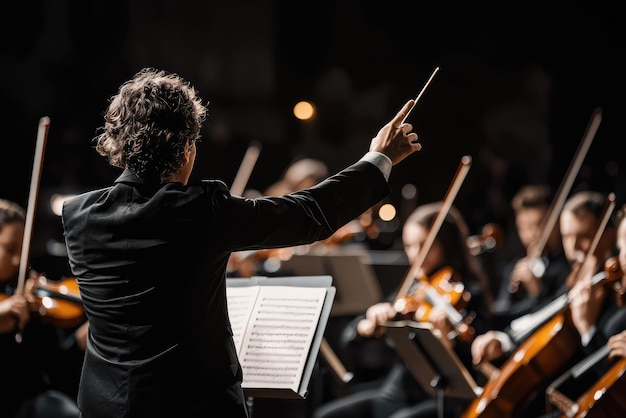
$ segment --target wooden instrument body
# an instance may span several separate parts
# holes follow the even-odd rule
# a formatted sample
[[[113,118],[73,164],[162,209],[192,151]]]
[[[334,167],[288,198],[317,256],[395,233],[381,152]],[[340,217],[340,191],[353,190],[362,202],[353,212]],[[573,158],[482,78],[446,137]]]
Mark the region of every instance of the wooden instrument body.
[[[396,306],[402,306],[398,312],[418,322],[429,322],[430,314],[434,306],[438,306],[438,301],[428,295],[432,295],[431,289],[436,291],[440,298],[439,300],[447,305],[452,306],[459,311],[465,308],[471,299],[471,294],[467,292],[463,283],[455,279],[453,270],[449,267],[444,267],[439,270],[429,278],[422,278],[415,283],[416,290],[403,298],[404,306],[396,302]]]
[[[626,370],[626,358],[622,358],[610,368],[608,372],[604,375],[591,387],[582,395],[578,399],[575,405],[576,410],[574,415],[569,415],[574,418],[610,418],[624,416],[626,411],[626,379],[623,375]],[[565,418],[568,416],[564,413],[561,418]]]
[[[535,400],[537,396],[542,396],[549,382],[559,374],[577,350],[579,337],[567,314],[562,313],[557,315],[547,322],[530,337],[522,343],[519,347],[507,360],[496,375],[488,380],[481,395],[470,403],[464,412],[461,418],[473,418],[477,417],[486,418],[524,418],[530,404]]]

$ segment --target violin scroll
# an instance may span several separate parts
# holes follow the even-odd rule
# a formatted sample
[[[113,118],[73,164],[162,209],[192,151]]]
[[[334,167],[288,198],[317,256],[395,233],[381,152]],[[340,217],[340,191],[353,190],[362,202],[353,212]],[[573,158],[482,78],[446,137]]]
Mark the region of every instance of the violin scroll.
[[[623,273],[617,257],[614,256],[607,259],[605,263],[604,269],[607,276],[607,281],[613,284],[613,289],[615,293],[616,301],[619,306],[622,307],[626,306],[626,278]]]

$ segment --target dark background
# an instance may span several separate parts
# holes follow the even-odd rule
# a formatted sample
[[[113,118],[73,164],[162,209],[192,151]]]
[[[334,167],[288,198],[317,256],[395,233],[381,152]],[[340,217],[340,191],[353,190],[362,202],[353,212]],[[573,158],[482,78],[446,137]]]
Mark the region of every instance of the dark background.
[[[474,232],[487,222],[509,223],[508,203],[519,184],[547,181],[556,191],[561,183],[595,108],[602,108],[603,121],[572,188],[615,192],[620,205],[625,195],[624,129],[625,78],[623,64],[626,42],[623,19],[616,2],[492,1],[269,1],[253,0],[231,1],[101,1],[38,0],[3,4],[0,56],[2,108],[1,196],[28,205],[38,120],[49,115],[51,122],[41,175],[32,249],[33,259],[47,256],[50,244],[62,241],[60,220],[52,215],[48,203],[54,193],[75,193],[108,185],[119,175],[90,147],[109,99],[121,84],[145,65],[179,73],[195,85],[210,109],[193,176],[221,178],[230,185],[248,145],[255,140],[264,146],[247,186],[261,191],[278,179],[289,162],[304,155],[324,160],[333,172],[357,160],[367,150],[371,136],[396,113],[406,100],[416,96],[436,66],[441,69],[410,116],[424,148],[392,171],[390,201],[401,209],[401,217],[416,204],[442,199],[464,154],[472,156],[472,167],[456,201]],[[301,122],[291,116],[291,107],[302,98],[314,101],[318,114],[313,121]],[[410,183],[418,190],[417,201],[402,202],[401,189]]]

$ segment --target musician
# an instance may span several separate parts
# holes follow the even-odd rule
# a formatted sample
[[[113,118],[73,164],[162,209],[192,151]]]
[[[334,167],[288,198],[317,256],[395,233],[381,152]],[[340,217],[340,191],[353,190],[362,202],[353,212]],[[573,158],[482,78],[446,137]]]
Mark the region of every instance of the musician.
[[[285,196],[248,199],[231,195],[224,183],[215,179],[189,183],[197,151],[197,142],[207,111],[196,89],[179,75],[147,67],[122,85],[106,111],[104,128],[96,139],[96,150],[114,166],[125,170],[112,186],[84,193],[65,202],[62,217],[71,271],[77,278],[90,326],[78,398],[82,413],[89,418],[117,416],[132,417],[212,416],[218,411],[227,417],[244,417],[248,415],[241,385],[242,371],[237,357],[228,318],[225,274],[228,259],[232,251],[300,245],[327,238],[338,228],[384,198],[390,191],[387,180],[393,166],[421,148],[411,124],[402,122],[414,104],[412,99],[369,141],[369,150],[359,161],[311,188]]]
[[[79,417],[79,412],[74,398],[61,383],[59,373],[71,374],[75,371],[70,368],[72,364],[71,359],[82,355],[81,347],[85,344],[83,329],[71,335],[66,341],[55,327],[44,324],[36,314],[32,312],[29,295],[25,294],[15,294],[21,258],[26,216],[23,208],[16,203],[5,199],[0,199],[0,351],[3,364],[0,381],[0,417],[7,418]],[[21,344],[16,341],[17,331],[21,336]]]
[[[585,289],[580,289],[585,293],[571,303],[572,319],[579,333],[585,337],[583,348],[584,353],[589,356],[595,353],[606,344],[610,350],[608,356],[592,365],[590,369],[580,376],[574,377],[570,375],[569,380],[565,380],[556,388],[567,397],[574,400],[578,399],[598,380],[606,374],[617,359],[626,356],[626,308],[622,299],[617,298],[610,286],[602,286],[593,290]],[[618,278],[620,286],[625,279],[623,274],[626,263],[626,204],[618,212],[615,218],[617,227],[616,238],[616,246],[619,252],[618,258],[622,277]],[[563,411],[555,409],[541,416],[541,418],[555,418],[563,415]]]
[[[331,401],[314,410],[314,418],[357,417],[417,417],[433,415],[437,412],[436,400],[431,398],[419,385],[402,361],[396,361],[379,387],[365,389]],[[480,332],[488,327],[490,317],[485,300],[489,298],[487,278],[477,258],[470,254],[466,242],[469,230],[462,216],[453,206],[446,217],[436,237],[421,266],[421,273],[426,277],[435,274],[443,267],[451,267],[459,280],[471,294],[470,302],[463,313],[476,316],[472,324]],[[385,300],[369,307],[365,313],[355,318],[346,331],[354,335],[354,345],[372,338],[383,336],[384,329],[383,324],[399,316],[393,304],[394,295],[389,295]],[[441,206],[441,201],[419,206],[408,218],[403,225],[402,238],[405,252],[412,263],[416,260],[425,242],[429,229]],[[433,308],[430,314],[434,318],[433,325],[440,326],[440,334],[447,344],[451,345],[465,364],[472,366],[467,343],[450,341],[447,336],[450,330],[441,319],[442,310]],[[446,406],[453,414],[458,412],[459,405],[450,401]]]
[[[569,305],[572,322],[578,334],[580,343],[578,349],[568,364],[572,364],[584,357],[586,352],[601,341],[606,342],[606,328],[611,322],[610,318],[617,310],[616,302],[605,297],[605,292],[602,286],[590,287],[591,279],[604,267],[604,261],[614,254],[615,226],[609,223],[604,230],[594,253],[585,257],[600,226],[600,222],[606,203],[606,198],[603,194],[591,191],[577,192],[567,200],[563,208],[559,221],[565,255],[572,266],[572,272],[566,281],[567,287],[573,298]],[[514,321],[503,331],[492,330],[477,337],[472,344],[472,357],[475,365],[494,360],[503,361],[527,338],[531,336],[542,323],[526,324],[529,329],[520,333],[512,323],[525,323],[518,320]],[[528,416],[539,413],[544,406],[543,398],[537,398],[537,402],[529,407]],[[549,312],[550,303],[534,313]]]
[[[615,335],[626,329],[626,308],[619,303],[611,286],[597,286],[591,289],[587,286],[580,290],[580,295],[571,304],[573,322],[580,334],[584,337],[583,344],[585,353],[590,354],[606,344]],[[619,252],[618,258],[622,273],[626,265],[626,204],[618,212],[616,216],[617,226],[615,244]],[[602,375],[607,363],[602,363],[597,370]],[[613,343],[614,345],[620,341],[622,337],[615,337]]]
[[[564,254],[560,232],[558,225],[554,225],[551,231],[542,231],[541,228],[549,212],[553,197],[551,190],[548,185],[534,184],[521,187],[510,202],[514,212],[516,232],[523,247],[524,253],[516,257],[504,267],[498,294],[494,302],[493,312],[496,328],[504,328],[513,319],[538,308],[565,291],[565,281],[570,271],[570,265]],[[533,247],[544,233],[547,233],[545,248],[537,257],[533,257],[535,251]]]

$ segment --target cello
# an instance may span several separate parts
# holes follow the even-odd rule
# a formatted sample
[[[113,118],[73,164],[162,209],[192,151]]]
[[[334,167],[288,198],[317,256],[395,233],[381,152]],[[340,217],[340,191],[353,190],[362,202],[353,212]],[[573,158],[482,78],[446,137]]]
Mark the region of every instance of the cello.
[[[505,362],[500,369],[491,373],[481,395],[472,401],[464,411],[462,418],[523,417],[528,408],[546,386],[572,357],[578,347],[580,338],[572,321],[568,306],[577,294],[575,287],[559,302],[561,306],[552,317],[547,319],[527,338],[523,342]],[[590,267],[594,254],[615,206],[615,196],[610,194],[592,242],[583,262],[571,271],[576,278]],[[592,277],[591,287],[606,283],[616,278],[609,278],[604,271]]]
[[[584,417],[589,418],[608,418],[622,416],[626,410],[626,398],[623,396],[626,390],[626,380],[623,375],[626,371],[626,358],[621,358],[582,396],[578,399],[572,412],[576,411],[574,416],[569,412],[561,416],[564,418],[580,418]]]

